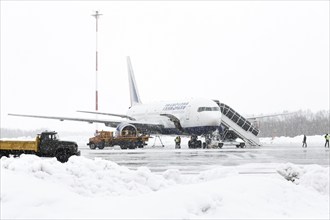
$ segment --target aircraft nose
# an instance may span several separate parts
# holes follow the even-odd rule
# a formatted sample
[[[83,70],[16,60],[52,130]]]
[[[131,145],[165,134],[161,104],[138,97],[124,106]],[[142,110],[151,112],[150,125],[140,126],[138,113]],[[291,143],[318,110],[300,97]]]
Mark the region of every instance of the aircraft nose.
[[[205,122],[205,125],[210,126],[215,126],[219,127],[221,123],[221,114],[220,110],[218,113],[218,111],[214,111],[214,112],[211,113],[213,114],[208,114],[203,117],[205,118],[201,120]]]
[[[215,119],[217,126],[220,126],[221,124],[221,117],[222,115],[220,111],[218,112],[217,113],[215,117]]]

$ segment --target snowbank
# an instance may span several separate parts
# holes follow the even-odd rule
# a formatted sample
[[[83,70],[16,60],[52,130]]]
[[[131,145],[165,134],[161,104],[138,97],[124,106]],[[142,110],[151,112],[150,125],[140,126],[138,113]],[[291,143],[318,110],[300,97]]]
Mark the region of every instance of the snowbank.
[[[320,166],[316,165],[302,166],[296,165],[289,163],[278,166],[280,167],[276,171],[286,179],[293,182],[298,185],[298,184],[315,190],[321,193],[322,194],[330,196],[329,195],[329,177],[330,179],[329,167],[325,168],[320,168]]]
[[[260,168],[260,164],[251,164],[232,167],[219,167],[192,175],[182,175],[179,170],[168,170],[160,174],[152,173],[147,167],[141,167],[135,171],[106,160],[98,159],[88,159],[84,157],[71,157],[68,163],[62,164],[51,158],[41,158],[31,155],[23,155],[19,158],[1,158],[1,192],[0,196],[1,208],[1,219],[11,219],[15,218],[28,219],[92,219],[107,218],[160,219],[226,218],[251,218],[255,219],[278,218],[286,219],[291,218],[318,219],[329,218],[329,167],[324,167],[313,165],[297,166],[293,164],[276,164],[273,174],[241,174],[244,169]],[[297,173],[297,180],[293,182],[282,178],[290,175],[290,173]]]

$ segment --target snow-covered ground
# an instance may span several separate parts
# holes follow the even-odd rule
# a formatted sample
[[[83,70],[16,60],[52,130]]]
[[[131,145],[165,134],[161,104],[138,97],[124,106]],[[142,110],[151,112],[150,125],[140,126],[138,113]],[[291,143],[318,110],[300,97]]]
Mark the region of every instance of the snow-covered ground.
[[[283,137],[264,138],[260,138],[260,143],[263,145],[270,146],[268,145],[284,146],[282,145],[289,146],[302,146],[303,135],[299,135],[301,136],[292,137],[288,137],[282,136]],[[308,147],[317,147],[321,146],[323,147],[325,143],[325,140],[324,135],[316,135],[312,136],[307,136],[307,143]]]
[[[54,158],[40,158],[33,155],[23,155],[19,158],[1,158],[1,168],[0,219],[156,219],[283,219],[330,219],[329,198],[329,166],[322,166],[314,164],[299,165],[290,163],[250,163],[233,166],[214,166],[209,169],[190,174],[186,174],[179,169],[168,169],[162,172],[152,172],[148,167],[139,167],[133,170],[109,160],[98,158],[88,158],[83,155],[79,157],[71,157],[68,163],[61,164]],[[289,146],[293,148],[300,145],[302,138],[299,136],[295,138],[271,138],[261,140],[266,146],[273,145]],[[87,144],[85,138],[77,137],[73,138],[63,137],[64,139],[77,141],[80,146]],[[172,137],[162,139],[167,148],[172,148],[174,142]],[[315,145],[324,144],[321,136],[317,136],[314,141]],[[313,137],[307,137],[307,141],[312,141]],[[147,147],[154,145],[152,140]],[[255,172],[262,169],[268,172]]]

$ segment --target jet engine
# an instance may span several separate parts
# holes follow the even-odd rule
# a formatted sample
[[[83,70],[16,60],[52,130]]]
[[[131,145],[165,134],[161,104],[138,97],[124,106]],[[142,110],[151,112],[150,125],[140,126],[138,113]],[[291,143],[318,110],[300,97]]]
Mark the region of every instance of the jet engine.
[[[120,123],[116,128],[116,130],[115,135],[118,136],[137,136],[138,132],[137,133],[137,129],[134,125],[124,122]]]

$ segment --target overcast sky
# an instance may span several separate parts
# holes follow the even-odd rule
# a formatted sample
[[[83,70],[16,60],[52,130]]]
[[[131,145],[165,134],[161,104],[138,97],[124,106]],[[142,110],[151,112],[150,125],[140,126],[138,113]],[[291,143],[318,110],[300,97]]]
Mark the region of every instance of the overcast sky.
[[[74,129],[87,129],[96,126],[78,122],[63,122],[40,119],[19,118],[7,116],[8,113],[19,113],[93,118],[94,116],[74,112],[78,110],[95,110],[95,19],[91,15],[97,9],[103,14],[99,21],[99,111],[125,114],[130,104],[129,97],[126,57],[130,55],[142,102],[146,103],[159,100],[173,100],[194,97],[217,99],[233,108],[243,115],[277,113],[285,110],[292,111],[309,109],[313,111],[329,110],[329,1],[191,1],[158,1],[154,2],[126,1],[121,2],[111,1],[90,2],[86,1],[34,1],[1,1],[1,127],[32,129],[42,127],[67,130]]]

